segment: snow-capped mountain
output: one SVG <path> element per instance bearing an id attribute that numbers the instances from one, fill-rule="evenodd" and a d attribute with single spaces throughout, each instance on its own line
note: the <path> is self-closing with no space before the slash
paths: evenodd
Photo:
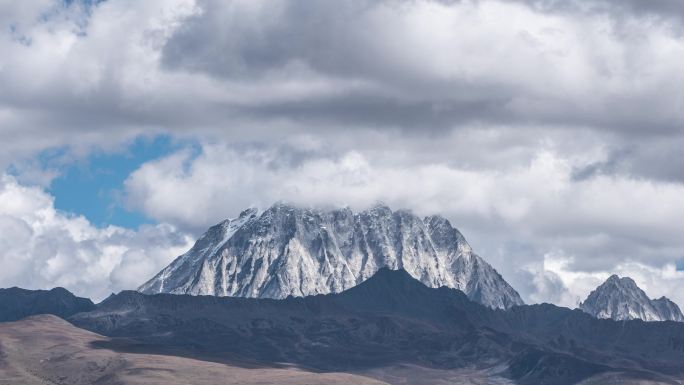
<path id="1" fill-rule="evenodd" d="M 188 252 L 179 257 L 138 290 L 147 294 L 164 293 L 268 298 L 282 299 L 288 296 L 303 296 L 341 292 L 355 286 L 369 278 L 381 268 L 404 269 L 429 287 L 445 286 L 462 290 L 471 299 L 493 308 L 507 308 L 524 303 L 519 295 L 492 266 L 474 253 L 461 233 L 443 217 L 432 216 L 422 219 L 405 210 L 393 211 L 388 206 L 380 205 L 356 214 L 347 208 L 328 211 L 295 207 L 278 202 L 261 214 L 255 209 L 244 210 L 238 218 L 225 221 L 210 228 Z"/>
<path id="2" fill-rule="evenodd" d="M 649 299 L 645 292 L 639 288 L 631 278 L 627 277 L 620 278 L 616 275 L 612 275 L 602 284 L 589 294 L 588 298 L 580 305 L 580 309 L 598 318 L 610 318 L 616 320 L 640 319 L 646 321 L 684 321 L 684 316 L 677 305 L 665 297 L 653 300 Z"/>

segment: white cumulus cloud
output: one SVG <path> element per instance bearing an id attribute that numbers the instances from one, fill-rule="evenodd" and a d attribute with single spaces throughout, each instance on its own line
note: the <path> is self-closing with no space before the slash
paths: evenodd
<path id="1" fill-rule="evenodd" d="M 35 289 L 62 286 L 79 295 L 99 300 L 111 293 L 126 289 L 134 289 L 188 248 L 191 239 L 168 225 L 149 225 L 133 230 L 112 226 L 98 228 L 89 223 L 84 217 L 64 213 L 54 209 L 53 197 L 38 187 L 21 186 L 12 176 L 3 175 L 0 180 L 0 263 L 3 267 L 0 271 L 0 281 L 3 287 L 16 286 Z"/>

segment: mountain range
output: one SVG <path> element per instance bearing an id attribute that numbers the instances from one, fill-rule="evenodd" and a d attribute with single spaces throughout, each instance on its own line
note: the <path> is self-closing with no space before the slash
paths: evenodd
<path id="1" fill-rule="evenodd" d="M 357 214 L 348 209 L 324 210 L 300 208 L 278 203 L 262 213 L 252 208 L 209 229 L 191 248 L 136 291 L 121 291 L 96 305 L 61 288 L 49 290 L 0 289 L 0 337 L 0 385 L 71 384 L 212 384 L 218 381 L 229 384 L 281 383 L 286 384 L 407 384 L 434 385 L 446 383 L 486 384 L 681 384 L 684 379 L 684 321 L 680 308 L 667 298 L 651 299 L 629 278 L 612 275 L 574 310 L 548 304 L 524 305 L 517 292 L 488 263 L 474 253 L 461 233 L 441 216 L 418 217 L 405 210 L 393 211 L 382 204 Z"/>
<path id="2" fill-rule="evenodd" d="M 162 293 L 283 299 L 289 296 L 305 296 L 340 292 L 360 284 L 382 268 L 402 269 L 428 286 L 435 288 L 443 286 L 459 289 L 471 299 L 490 307 L 506 309 L 523 303 L 520 296 L 493 267 L 475 253 L 460 232 L 441 216 L 431 216 L 420 218 L 406 210 L 394 211 L 382 204 L 356 214 L 349 208 L 326 210 L 299 207 L 278 203 L 263 212 L 253 209 L 244 210 L 238 218 L 226 220 L 210 228 L 189 251 L 180 256 L 149 281 L 140 286 L 139 291 L 146 294 Z"/>
<path id="3" fill-rule="evenodd" d="M 474 252 L 461 233 L 446 218 L 436 215 L 420 218 L 406 210 L 394 211 L 382 204 L 357 213 L 348 208 L 325 210 L 276 203 L 264 212 L 251 208 L 242 212 L 238 218 L 226 220 L 208 229 L 188 252 L 180 256 L 150 280 L 139 287 L 139 291 L 146 294 L 161 293 L 283 299 L 289 296 L 305 296 L 340 292 L 360 284 L 382 268 L 403 269 L 426 285 L 435 288 L 443 286 L 459 289 L 471 299 L 492 308 L 506 309 L 523 304 L 521 297 L 492 266 Z M 664 297 L 652 301 L 631 279 L 612 276 L 583 302 L 579 308 L 598 318 L 683 321 L 684 317 L 676 304 Z"/>
<path id="4" fill-rule="evenodd" d="M 521 384 L 625 383 L 629 381 L 646 381 L 641 383 L 673 383 L 684 376 L 684 323 L 670 322 L 616 321 L 595 318 L 580 310 L 571 310 L 547 304 L 515 306 L 507 310 L 494 309 L 472 301 L 461 291 L 445 287 L 429 288 L 404 271 L 382 268 L 373 277 L 341 293 L 275 300 L 269 299 L 157 294 L 147 295 L 133 291 L 125 291 L 107 299 L 91 312 L 76 314 L 68 319 L 75 325 L 103 335 L 135 342 L 134 347 L 120 346 L 115 342 L 102 343 L 99 347 L 127 352 L 167 352 L 190 357 L 202 354 L 206 359 L 217 361 L 239 359 L 249 362 L 272 363 L 287 362 L 325 372 L 372 373 L 380 368 L 395 368 L 399 365 L 409 365 L 441 371 L 473 370 L 490 378 L 492 383 L 505 379 Z"/>
<path id="5" fill-rule="evenodd" d="M 253 368 L 241 375 L 262 378 L 273 369 L 293 367 L 302 372 L 284 372 L 301 379 L 290 383 L 303 384 L 344 383 L 343 376 L 306 377 L 305 373 L 347 373 L 352 383 L 426 384 L 460 383 L 521 384 L 679 384 L 684 378 L 684 323 L 598 319 L 578 309 L 572 310 L 547 304 L 515 306 L 509 309 L 494 309 L 473 301 L 457 288 L 429 288 L 402 269 L 381 268 L 373 277 L 341 293 L 279 299 L 160 294 L 146 295 L 136 291 L 123 291 L 66 318 L 73 326 L 56 322 L 54 318 L 29 318 L 0 327 L 0 378 L 14 378 L 12 384 L 57 383 L 82 384 L 183 383 L 180 379 L 196 376 L 198 383 L 211 383 L 224 373 L 244 368 Z M 59 308 L 37 309 L 30 296 L 16 291 L 13 312 L 30 315 L 32 311 L 49 312 Z M 225 383 L 278 383 L 277 379 L 249 382 L 243 378 L 221 379 Z M 201 368 L 212 363 L 212 372 L 175 373 L 183 368 Z M 8 309 L 0 306 L 0 317 Z M 44 382 L 32 382 L 31 378 L 41 378 Z"/>

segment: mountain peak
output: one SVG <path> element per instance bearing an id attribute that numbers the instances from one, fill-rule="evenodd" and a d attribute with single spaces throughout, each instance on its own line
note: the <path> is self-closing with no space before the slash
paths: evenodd
<path id="1" fill-rule="evenodd" d="M 621 277 L 615 274 L 614 274 L 609 277 L 609 280 L 614 279 L 615 279 L 621 283 L 623 284 L 632 285 L 636 286 L 636 282 L 630 277 L 627 276 Z"/>
<path id="2" fill-rule="evenodd" d="M 455 300 L 462 304 L 470 303 L 475 306 L 462 291 L 442 287 L 438 289 L 428 287 L 403 269 L 392 269 L 385 267 L 379 270 L 370 278 L 354 287 L 334 296 L 337 302 L 350 309 L 357 311 L 367 311 L 375 313 L 398 313 L 434 319 L 439 318 Z"/>
<path id="3" fill-rule="evenodd" d="M 663 321 L 667 320 L 678 321 L 684 321 L 684 316 L 676 304 L 664 297 L 654 300 L 649 299 L 645 292 L 637 286 L 636 282 L 629 277 L 620 277 L 614 274 L 590 293 L 586 300 L 580 304 L 580 309 L 598 318 L 607 318 L 618 320 L 640 319 L 646 321 Z"/>
<path id="4" fill-rule="evenodd" d="M 194 247 L 138 289 L 146 294 L 161 293 L 269 298 L 282 298 L 341 292 L 360 284 L 384 268 L 406 270 L 406 274 L 433 288 L 445 286 L 462 290 L 472 299 L 494 308 L 506 308 L 523 303 L 517 292 L 486 262 L 475 255 L 463 236 L 444 218 L 435 216 L 426 221 L 407 210 L 392 211 L 386 204 L 379 203 L 367 210 L 355 213 L 348 208 L 326 210 L 315 208 L 300 208 L 281 202 L 277 202 L 261 214 L 254 210 L 244 212 L 237 218 L 213 227 L 197 241 Z M 389 273 L 382 271 L 380 277 Z"/>
<path id="5" fill-rule="evenodd" d="M 399 269 L 391 269 L 388 267 L 381 267 L 375 274 L 365 281 L 356 286 L 356 288 L 367 287 L 379 287 L 385 290 L 389 288 L 391 289 L 401 287 L 408 287 L 416 289 L 421 288 L 426 288 L 426 286 L 412 276 L 405 270 L 401 268 Z"/>
<path id="6" fill-rule="evenodd" d="M 354 287 L 343 292 L 346 297 L 358 292 L 361 296 L 365 296 L 369 293 L 373 293 L 373 296 L 385 295 L 390 294 L 393 296 L 403 296 L 408 293 L 415 294 L 425 290 L 431 290 L 404 269 L 393 269 L 386 267 L 382 267 L 375 274 L 363 282 Z"/>
<path id="7" fill-rule="evenodd" d="M 605 282 L 619 282 L 621 278 L 616 274 L 612 274 Z"/>
<path id="8" fill-rule="evenodd" d="M 600 286 L 606 285 L 607 287 L 611 286 L 615 286 L 623 290 L 633 292 L 639 291 L 641 290 L 633 279 L 627 276 L 623 277 L 613 274 Z"/>

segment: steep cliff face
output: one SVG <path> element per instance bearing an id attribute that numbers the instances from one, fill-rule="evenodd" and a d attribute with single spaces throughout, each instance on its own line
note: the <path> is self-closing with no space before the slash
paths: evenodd
<path id="1" fill-rule="evenodd" d="M 429 287 L 446 286 L 462 290 L 472 299 L 493 308 L 509 308 L 523 303 L 517 292 L 485 261 L 474 253 L 462 235 L 443 217 L 433 216 L 422 219 L 405 210 L 393 211 L 383 204 L 357 214 L 347 208 L 328 211 L 295 207 L 279 203 L 260 214 L 254 209 L 246 210 L 235 220 L 227 220 L 209 229 L 186 254 L 182 255 L 138 290 L 146 294 L 163 293 L 270 298 L 336 293 L 355 286 L 369 278 L 381 268 L 403 269 Z"/>
<path id="2" fill-rule="evenodd" d="M 586 300 L 580 304 L 580 309 L 598 318 L 608 318 L 616 320 L 623 320 L 640 319 L 646 321 L 684 321 L 684 316 L 677 305 L 665 297 L 653 300 L 649 299 L 645 292 L 639 288 L 631 278 L 627 277 L 620 278 L 616 275 L 613 275 L 596 289 L 592 291 Z"/>

